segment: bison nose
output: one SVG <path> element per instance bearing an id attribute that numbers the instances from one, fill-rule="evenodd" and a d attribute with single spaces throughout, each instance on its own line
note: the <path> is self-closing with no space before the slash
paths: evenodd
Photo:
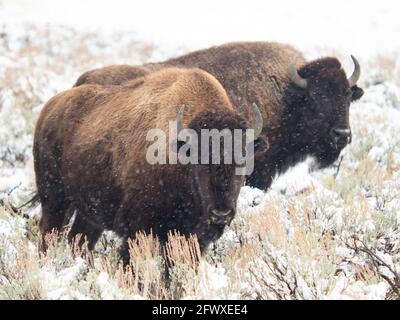
<path id="1" fill-rule="evenodd" d="M 352 136 L 351 134 L 351 130 L 349 129 L 338 128 L 334 128 L 331 133 L 336 145 L 340 147 L 343 147 L 348 144 L 351 143 Z"/>
<path id="2" fill-rule="evenodd" d="M 210 223 L 217 225 L 226 225 L 233 217 L 234 210 L 230 209 L 222 209 L 224 210 L 218 209 L 213 209 L 210 211 L 210 215 L 209 219 Z"/>
<path id="3" fill-rule="evenodd" d="M 214 215 L 220 217 L 225 217 L 229 215 L 232 211 L 231 209 L 226 210 L 222 210 L 212 209 L 211 212 Z"/>

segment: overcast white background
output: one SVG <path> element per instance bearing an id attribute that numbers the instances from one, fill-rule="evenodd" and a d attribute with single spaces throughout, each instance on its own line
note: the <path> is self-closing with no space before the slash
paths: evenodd
<path id="1" fill-rule="evenodd" d="M 90 0 L 0 0 L 0 22 L 15 23 L 27 22 L 64 24 L 87 30 L 103 29 L 112 32 L 120 30 L 136 32 L 138 38 L 164 45 L 181 46 L 193 49 L 229 41 L 248 40 L 273 40 L 292 43 L 300 49 L 314 47 L 331 48 L 365 57 L 380 52 L 393 51 L 400 48 L 400 6 L 396 0 L 365 1 L 345 0 L 326 1 L 316 0 L 301 1 L 279 0 L 272 1 L 240 0 L 220 1 L 210 0 L 192 1 L 174 0 L 162 1 L 148 0 L 134 1 L 114 0 L 108 1 Z"/>

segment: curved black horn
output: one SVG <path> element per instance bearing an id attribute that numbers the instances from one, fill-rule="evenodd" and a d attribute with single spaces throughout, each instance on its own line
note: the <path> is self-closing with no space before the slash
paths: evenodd
<path id="1" fill-rule="evenodd" d="M 291 81 L 297 85 L 299 87 L 305 89 L 307 86 L 307 80 L 303 78 L 298 74 L 297 67 L 298 57 L 296 57 L 291 64 L 290 69 Z"/>
<path id="2" fill-rule="evenodd" d="M 355 86 L 360 77 L 361 72 L 360 70 L 360 66 L 356 58 L 352 55 L 351 54 L 351 58 L 353 61 L 354 65 L 354 69 L 353 73 L 348 79 L 350 87 Z"/>

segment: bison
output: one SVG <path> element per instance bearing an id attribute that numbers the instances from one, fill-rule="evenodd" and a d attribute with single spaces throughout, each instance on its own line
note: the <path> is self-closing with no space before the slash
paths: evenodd
<path id="1" fill-rule="evenodd" d="M 167 68 L 118 86 L 83 85 L 58 94 L 45 105 L 39 117 L 34 133 L 34 165 L 38 192 L 42 206 L 40 230 L 43 237 L 54 230 L 59 231 L 73 212 L 77 213 L 67 237 L 72 241 L 79 234 L 83 235 L 79 244 L 83 245 L 83 238 L 87 241 L 89 249 L 93 249 L 103 230 L 112 230 L 124 240 L 121 253 L 125 263 L 129 262 L 128 238 L 134 238 L 138 231 L 155 234 L 163 244 L 167 240 L 168 231 L 174 230 L 186 236 L 197 235 L 201 252 L 205 250 L 208 244 L 221 236 L 225 226 L 231 222 L 235 214 L 237 197 L 246 177 L 237 174 L 234 169 L 241 164 L 235 162 L 214 164 L 150 164 L 145 154 L 152 142 L 146 139 L 148 131 L 155 128 L 163 130 L 169 137 L 168 122 L 177 118 L 178 132 L 182 128 L 189 128 L 198 134 L 201 129 L 233 130 L 237 129 L 244 130 L 248 128 L 247 122 L 239 115 L 222 86 L 213 76 L 199 69 Z M 254 104 L 257 121 L 255 136 L 262 130 L 261 115 Z M 191 142 L 174 140 L 177 147 L 181 148 Z M 209 141 L 199 147 L 210 148 Z M 223 154 L 227 149 L 221 148 L 219 153 Z M 247 130 L 241 138 L 246 139 Z M 246 147 L 243 143 L 243 153 Z"/>
<path id="2" fill-rule="evenodd" d="M 194 52 L 159 63 L 153 63 L 138 67 L 134 66 L 113 66 L 89 71 L 82 75 L 74 85 L 78 86 L 86 83 L 115 84 L 131 79 L 129 74 L 145 74 L 166 67 L 197 67 L 210 73 L 221 83 L 237 110 L 250 124 L 254 122 L 251 108 L 253 103 L 257 104 L 263 116 L 263 130 L 256 143 L 255 167 L 253 172 L 247 179 L 247 184 L 264 190 L 268 189 L 276 175 L 284 172 L 290 167 L 310 156 L 316 158 L 318 167 L 326 167 L 334 163 L 341 151 L 351 140 L 351 132 L 349 120 L 349 109 L 351 102 L 361 98 L 364 91 L 356 85 L 360 75 L 360 65 L 352 55 L 355 68 L 353 73 L 348 79 L 337 58 L 327 57 L 307 62 L 301 53 L 288 45 L 271 42 L 241 42 L 226 44 Z M 270 148 L 265 148 L 267 140 Z"/>

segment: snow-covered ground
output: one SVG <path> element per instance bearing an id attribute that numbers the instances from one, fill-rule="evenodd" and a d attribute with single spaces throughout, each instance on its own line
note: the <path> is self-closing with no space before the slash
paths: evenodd
<path id="1" fill-rule="evenodd" d="M 191 4 L 178 0 L 140 2 L 116 0 L 104 2 L 98 1 L 0 0 L 0 298 L 99 299 L 187 298 L 336 299 L 382 299 L 399 297 L 400 275 L 400 60 L 400 22 L 395 1 L 366 2 L 354 1 L 338 1 L 328 5 L 320 1 L 228 1 L 203 1 Z M 55 94 L 70 87 L 81 73 L 91 68 L 118 63 L 138 64 L 164 59 L 193 49 L 232 40 L 274 40 L 292 43 L 312 58 L 329 53 L 340 57 L 346 69 L 351 71 L 348 53 L 354 53 L 362 64 L 362 85 L 366 91 L 364 97 L 351 107 L 351 123 L 354 135 L 353 143 L 345 149 L 340 167 L 310 173 L 308 163 L 303 163 L 275 181 L 269 192 L 244 187 L 239 198 L 238 213 L 233 224 L 204 258 L 197 274 L 185 262 L 175 268 L 170 291 L 165 289 L 162 278 L 162 268 L 156 244 L 145 238 L 137 245 L 136 276 L 124 273 L 117 265 L 116 253 L 118 241 L 111 233 L 101 238 L 92 267 L 85 259 L 73 257 L 64 242 L 54 243 L 45 257 L 37 255 L 39 207 L 17 211 L 13 209 L 29 198 L 34 186 L 31 150 L 33 130 L 37 116 L 45 102 Z M 141 252 L 143 247 L 155 250 Z"/>

